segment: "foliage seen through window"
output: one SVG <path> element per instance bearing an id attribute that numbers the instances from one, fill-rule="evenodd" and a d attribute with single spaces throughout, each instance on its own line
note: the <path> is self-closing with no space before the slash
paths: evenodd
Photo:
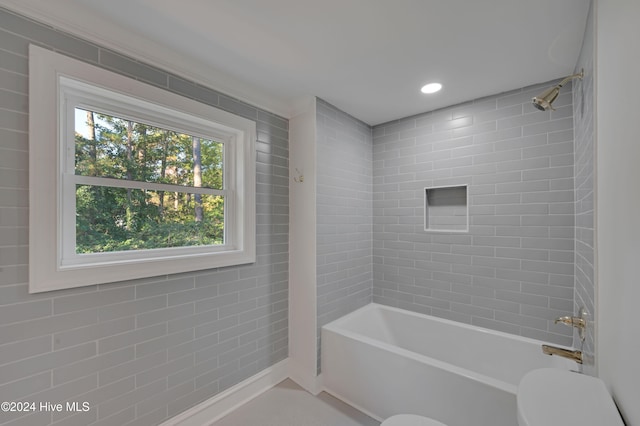
<path id="1" fill-rule="evenodd" d="M 224 196 L 195 193 L 192 188 L 223 189 L 223 143 L 108 115 L 76 108 L 75 113 L 75 175 L 105 178 L 103 185 L 76 185 L 76 253 L 89 253 L 224 244 Z M 157 183 L 173 186 L 168 190 L 136 189 L 113 185 L 113 180 Z"/>

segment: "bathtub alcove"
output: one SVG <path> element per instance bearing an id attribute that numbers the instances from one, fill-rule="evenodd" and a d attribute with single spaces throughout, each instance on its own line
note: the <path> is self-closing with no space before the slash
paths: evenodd
<path id="1" fill-rule="evenodd" d="M 430 417 L 451 426 L 513 426 L 517 424 L 516 392 L 519 381 L 528 372 L 538 368 L 551 367 L 566 370 L 578 368 L 575 362 L 542 354 L 540 341 L 464 324 L 383 305 L 372 303 L 322 327 L 322 372 L 324 388 L 330 393 L 379 420 L 401 413 L 415 414 Z"/>

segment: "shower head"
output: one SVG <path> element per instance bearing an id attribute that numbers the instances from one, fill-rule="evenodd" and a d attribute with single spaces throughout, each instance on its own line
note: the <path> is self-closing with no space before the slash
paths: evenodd
<path id="1" fill-rule="evenodd" d="M 553 87 L 546 90 L 538 96 L 534 97 L 532 100 L 534 107 L 542 111 L 550 110 L 555 110 L 552 105 L 553 101 L 557 98 L 561 86 L 557 86 Z"/>
<path id="2" fill-rule="evenodd" d="M 559 94 L 560 88 L 564 86 L 567 82 L 576 78 L 582 79 L 584 75 L 584 69 L 581 72 L 567 77 L 564 79 L 557 85 L 544 91 L 538 96 L 533 97 L 532 100 L 533 106 L 542 111 L 550 110 L 555 110 L 552 105 L 552 104 Z"/>

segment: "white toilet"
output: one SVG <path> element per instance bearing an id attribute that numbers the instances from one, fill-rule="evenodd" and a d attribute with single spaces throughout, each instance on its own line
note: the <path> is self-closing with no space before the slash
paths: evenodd
<path id="1" fill-rule="evenodd" d="M 522 426 L 541 426 L 554 425 L 577 426 L 625 426 L 603 381 L 597 378 L 565 370 L 549 368 L 544 368 L 531 371 L 522 378 L 518 387 L 517 402 L 518 424 Z"/>
<path id="2" fill-rule="evenodd" d="M 429 418 L 421 416 L 410 414 L 398 414 L 400 415 L 395 415 L 388 418 L 382 422 L 381 426 L 446 426 L 445 424 Z"/>
<path id="3" fill-rule="evenodd" d="M 553 425 L 576 426 L 624 426 L 622 419 L 604 383 L 601 379 L 565 370 L 552 368 L 544 368 L 531 371 L 522 378 L 518 387 L 517 398 L 518 426 L 544 426 Z M 382 422 L 381 426 L 447 426 L 442 423 L 429 418 L 410 414 L 401 414 L 392 416 Z"/>

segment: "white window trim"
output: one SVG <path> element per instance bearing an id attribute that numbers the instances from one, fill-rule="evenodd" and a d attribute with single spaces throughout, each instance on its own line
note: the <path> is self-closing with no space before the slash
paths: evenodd
<path id="1" fill-rule="evenodd" d="M 255 262 L 255 190 L 256 186 L 255 161 L 256 126 L 255 122 L 92 65 L 31 45 L 29 51 L 29 180 L 29 222 L 29 291 L 33 293 L 220 267 Z M 62 239 L 71 232 L 75 242 L 75 220 L 63 216 L 63 204 L 69 202 L 69 197 L 64 198 L 62 188 L 70 182 L 75 194 L 75 185 L 82 177 L 70 175 L 67 156 L 63 148 L 71 123 L 59 124 L 68 99 L 89 98 L 91 92 L 104 94 L 102 107 L 107 109 L 110 98 L 117 109 L 123 106 L 135 117 L 136 106 L 151 106 L 167 122 L 149 123 L 179 131 L 182 119 L 190 120 L 189 132 L 193 133 L 193 127 L 201 131 L 197 136 L 216 137 L 225 144 L 225 163 L 234 172 L 225 175 L 232 189 L 223 191 L 230 208 L 225 214 L 225 240 L 224 246 L 203 246 L 83 255 L 63 253 Z M 75 197 L 72 209 L 75 213 Z"/>

